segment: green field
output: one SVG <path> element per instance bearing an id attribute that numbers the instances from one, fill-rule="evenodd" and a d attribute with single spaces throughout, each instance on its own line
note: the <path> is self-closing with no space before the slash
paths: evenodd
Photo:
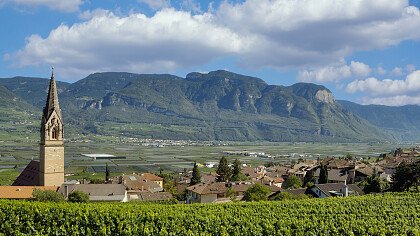
<path id="1" fill-rule="evenodd" d="M 0 235 L 379 235 L 420 235 L 420 194 L 400 194 L 370 195 L 358 197 L 298 200 L 289 200 L 277 202 L 211 204 L 175 205 L 142 204 L 138 203 L 93 203 L 83 204 L 61 203 L 47 203 L 16 201 L 0 201 Z"/>
<path id="2" fill-rule="evenodd" d="M 245 151 L 258 153 L 262 152 L 278 157 L 270 158 L 264 158 L 239 155 L 227 155 L 228 160 L 232 161 L 237 158 L 243 163 L 254 166 L 270 162 L 282 164 L 289 164 L 300 159 L 311 159 L 324 158 L 330 156 L 341 157 L 349 154 L 362 159 L 377 158 L 380 153 L 387 153 L 398 147 L 409 147 L 413 144 L 365 144 L 361 143 L 353 144 L 301 143 L 273 143 L 265 142 L 253 143 L 219 142 L 215 143 L 207 142 L 195 143 L 191 141 L 184 145 L 172 146 L 168 142 L 158 143 L 151 141 L 147 145 L 138 140 L 114 138 L 110 137 L 97 137 L 94 142 L 88 139 L 84 141 L 69 141 L 65 143 L 65 164 L 66 172 L 76 173 L 77 175 L 69 178 L 91 175 L 95 173 L 99 176 L 103 171 L 107 162 L 112 173 L 143 172 L 158 172 L 162 170 L 166 172 L 182 171 L 193 167 L 191 163 L 218 162 L 225 151 Z M 7 184 L 12 177 L 17 174 L 33 159 L 37 159 L 39 151 L 38 143 L 34 141 L 0 141 L 0 184 Z M 116 160 L 93 160 L 80 154 L 104 153 L 127 158 Z M 203 172 L 215 171 L 212 169 L 203 168 Z"/>

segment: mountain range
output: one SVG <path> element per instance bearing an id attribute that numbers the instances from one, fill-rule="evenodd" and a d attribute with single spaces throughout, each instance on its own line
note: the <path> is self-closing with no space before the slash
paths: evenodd
<path id="1" fill-rule="evenodd" d="M 416 106 L 390 107 L 373 105 L 361 105 L 346 101 L 336 101 L 330 90 L 323 86 L 309 83 L 299 83 L 289 86 L 268 85 L 261 79 L 221 70 L 207 73 L 190 73 L 184 78 L 166 74 L 137 74 L 118 72 L 94 73 L 74 83 L 58 82 L 60 105 L 66 126 L 66 137 L 70 139 L 81 134 L 88 134 L 145 138 L 168 139 L 251 141 L 263 140 L 272 141 L 347 142 L 416 141 L 420 133 L 420 121 L 415 119 L 420 112 L 420 107 Z M 16 77 L 0 79 L 0 102 L 9 106 L 0 110 L 2 118 L 12 109 L 17 110 L 40 117 L 47 93 L 48 80 L 41 78 Z"/>

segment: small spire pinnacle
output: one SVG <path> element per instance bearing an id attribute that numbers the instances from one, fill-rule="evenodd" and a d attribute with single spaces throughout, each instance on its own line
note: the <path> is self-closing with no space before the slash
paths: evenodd
<path id="1" fill-rule="evenodd" d="M 61 112 L 59 108 L 58 97 L 58 92 L 54 76 L 54 66 L 52 66 L 52 71 L 50 83 L 49 87 L 48 92 L 47 98 L 46 105 L 44 108 L 44 115 L 45 119 L 48 119 L 51 114 L 55 109 L 60 117 L 61 119 Z"/>

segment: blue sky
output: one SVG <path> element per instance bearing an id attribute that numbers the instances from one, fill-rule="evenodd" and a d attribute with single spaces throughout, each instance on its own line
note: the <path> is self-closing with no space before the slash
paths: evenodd
<path id="1" fill-rule="evenodd" d="M 244 0 L 240 1 L 152 0 L 0 0 L 0 77 L 26 76 L 49 77 L 51 63 L 55 65 L 57 79 L 72 82 L 79 80 L 94 72 L 115 71 L 126 71 L 136 73 L 169 73 L 183 76 L 192 71 L 205 72 L 221 69 L 262 78 L 269 84 L 288 85 L 298 82 L 310 82 L 324 85 L 332 91 L 337 99 L 345 99 L 360 103 L 393 105 L 420 104 L 420 0 L 365 0 L 355 1 L 321 0 Z"/>

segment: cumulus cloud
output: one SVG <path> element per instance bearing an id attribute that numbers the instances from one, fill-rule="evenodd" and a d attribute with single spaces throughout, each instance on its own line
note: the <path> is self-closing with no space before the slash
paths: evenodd
<path id="1" fill-rule="evenodd" d="M 407 0 L 348 1 L 312 0 L 298 1 L 248 0 L 242 3 L 231 4 L 226 2 L 222 4 L 217 13 L 217 20 L 235 30 L 244 34 L 257 33 L 262 39 L 258 49 L 248 52 L 242 58 L 244 65 L 282 67 L 293 66 L 321 65 L 331 62 L 343 57 L 356 50 L 369 50 L 375 48 L 382 48 L 399 43 L 402 40 L 420 38 L 420 13 L 418 8 L 409 6 Z"/>
<path id="2" fill-rule="evenodd" d="M 89 10 L 82 12 L 79 14 L 79 18 L 83 20 L 89 20 L 95 17 L 97 17 L 104 16 L 110 14 L 110 12 L 109 10 L 101 9 L 96 9 L 92 11 Z"/>
<path id="3" fill-rule="evenodd" d="M 320 68 L 313 70 L 305 70 L 299 71 L 298 76 L 298 80 L 308 82 L 317 82 L 321 83 L 328 82 L 336 82 L 340 80 L 352 78 L 356 78 L 368 76 L 372 70 L 369 65 L 359 62 L 355 61 L 351 61 L 350 65 L 346 65 L 343 61 L 337 65 L 334 65 Z"/>
<path id="4" fill-rule="evenodd" d="M 398 96 L 382 97 L 376 97 L 372 98 L 366 97 L 362 98 L 361 100 L 363 104 L 374 104 L 392 106 L 414 105 L 420 105 L 420 96 L 396 95 Z"/>
<path id="5" fill-rule="evenodd" d="M 416 70 L 418 71 L 414 71 L 407 76 L 405 80 L 393 80 L 389 79 L 379 80 L 376 78 L 372 77 L 362 80 L 356 80 L 348 84 L 346 88 L 347 92 L 352 93 L 358 92 L 367 93 L 375 96 L 386 95 L 390 96 L 393 95 L 408 96 L 409 94 L 416 93 L 420 92 L 420 70 Z"/>
<path id="6" fill-rule="evenodd" d="M 211 15 L 206 14 L 193 16 L 189 13 L 177 11 L 173 9 L 166 9 L 159 12 L 150 18 L 142 14 L 133 14 L 127 17 L 119 17 L 111 13 L 98 15 L 86 22 L 71 26 L 63 25 L 52 31 L 46 39 L 34 34 L 28 38 L 25 48 L 12 55 L 6 55 L 8 59 L 14 58 L 18 60 L 20 66 L 39 65 L 40 63 L 53 64 L 63 72 L 70 75 L 84 72 L 84 74 L 99 71 L 109 71 L 113 70 L 139 72 L 151 72 L 157 69 L 161 72 L 170 71 L 180 67 L 196 64 L 204 63 L 213 58 L 239 52 L 250 44 L 247 39 L 242 37 L 226 28 L 214 25 L 211 20 Z"/>
<path id="7" fill-rule="evenodd" d="M 202 12 L 201 7 L 199 3 L 193 0 L 182 0 L 180 4 L 181 9 L 186 11 L 190 11 L 194 13 L 200 13 Z"/>
<path id="8" fill-rule="evenodd" d="M 335 62 L 355 51 L 382 48 L 397 44 L 403 40 L 420 39 L 420 12 L 418 8 L 409 5 L 407 0 L 368 0 L 352 1 L 306 0 L 293 1 L 285 0 L 248 0 L 238 3 L 223 2 L 220 6 L 206 13 L 192 13 L 166 8 L 170 2 L 166 0 L 139 0 L 156 9 L 160 9 L 155 15 L 150 17 L 135 13 L 121 17 L 110 14 L 86 14 L 83 22 L 72 25 L 62 25 L 50 32 L 49 36 L 45 38 L 35 35 L 28 37 L 25 47 L 6 56 L 20 66 L 54 63 L 68 71 L 126 70 L 141 72 L 145 70 L 160 72 L 181 67 L 197 66 L 222 57 L 233 56 L 240 66 L 251 68 L 315 68 Z M 307 76 L 327 80 L 336 80 L 336 74 L 343 75 L 365 74 L 371 69 L 354 61 L 355 65 L 345 65 L 351 68 L 333 66 L 324 72 L 325 76 L 316 76 L 322 72 L 309 71 Z"/>
<path id="9" fill-rule="evenodd" d="M 418 95 L 420 92 L 420 70 L 416 70 L 407 75 L 405 80 L 396 80 L 386 79 L 380 80 L 376 78 L 372 77 L 362 80 L 358 80 L 354 81 L 347 85 L 346 90 L 350 93 L 354 93 L 358 92 L 362 94 L 362 98 L 358 100 L 364 104 L 376 104 L 393 106 L 412 105 L 420 105 L 420 96 Z"/>
<path id="10" fill-rule="evenodd" d="M 41 6 L 45 6 L 53 10 L 56 10 L 64 12 L 74 12 L 79 10 L 79 5 L 83 4 L 83 0 L 0 0 L 0 6 L 6 4 L 10 3 L 11 4 L 15 4 L 21 6 L 36 7 Z"/>

